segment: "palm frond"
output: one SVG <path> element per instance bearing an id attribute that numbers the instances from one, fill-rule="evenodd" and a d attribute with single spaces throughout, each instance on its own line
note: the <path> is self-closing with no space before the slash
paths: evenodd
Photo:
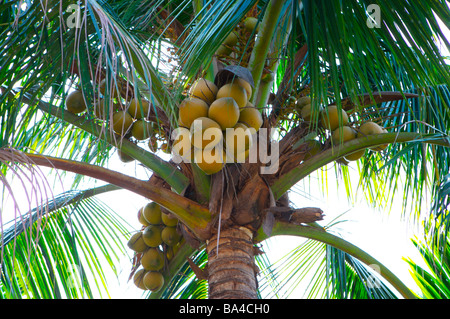
<path id="1" fill-rule="evenodd" d="M 53 152 L 61 156 L 102 164 L 107 161 L 111 147 L 98 139 L 42 112 L 33 103 L 26 108 L 22 107 L 21 95 L 11 97 L 8 93 L 19 87 L 28 92 L 32 92 L 31 100 L 37 101 L 41 100 L 64 109 L 64 101 L 68 93 L 75 88 L 82 89 L 89 109 L 79 120 L 92 118 L 94 107 L 99 101 L 98 85 L 101 79 L 106 77 L 107 83 L 105 95 L 111 98 L 111 89 L 120 85 L 117 81 L 128 80 L 131 86 L 127 88 L 127 97 L 120 102 L 124 108 L 134 95 L 145 96 L 158 107 L 162 107 L 170 120 L 174 120 L 174 106 L 160 75 L 144 52 L 147 47 L 130 34 L 110 6 L 106 2 L 87 1 L 79 7 L 81 14 L 81 24 L 78 28 L 68 25 L 70 13 L 65 12 L 70 2 L 49 1 L 42 2 L 32 2 L 24 4 L 20 1 L 8 1 L 3 3 L 3 12 L 14 11 L 13 15 L 1 15 L 5 21 L 0 42 L 2 49 L 0 83 L 2 94 L 0 101 L 0 115 L 2 122 L 0 137 L 2 146 L 8 146 L 20 149 L 29 148 L 42 153 Z M 106 130 L 110 126 L 106 120 Z M 46 10 L 42 10 L 41 5 L 45 6 Z"/>
<path id="2" fill-rule="evenodd" d="M 450 227 L 450 175 L 448 174 L 443 176 L 440 182 L 435 184 L 434 198 L 431 206 L 430 217 L 429 217 L 426 225 L 426 229 L 430 236 L 432 240 L 439 249 L 440 251 L 443 250 L 442 246 L 445 246 L 447 239 Z"/>
<path id="3" fill-rule="evenodd" d="M 429 299 L 450 299 L 450 265 L 449 261 L 450 253 L 450 242 L 449 237 L 446 237 L 445 242 L 437 244 L 435 241 L 425 242 L 421 242 L 417 240 L 413 240 L 414 245 L 416 246 L 423 258 L 428 268 L 424 269 L 411 259 L 406 260 L 411 268 L 411 274 L 414 279 L 420 288 L 424 298 Z"/>
<path id="4" fill-rule="evenodd" d="M 309 282 L 313 285 L 314 280 L 309 281 L 311 275 L 317 279 L 320 274 L 319 267 L 324 255 L 324 246 L 318 242 L 307 240 L 278 261 L 273 262 L 271 266 L 270 272 L 273 272 L 270 279 L 260 285 L 261 293 L 270 298 L 289 298 L 299 287 L 298 291 L 306 290 Z M 279 285 L 271 286 L 272 278 L 279 282 Z M 303 296 L 292 296 L 295 298 L 304 298 L 308 292 L 305 292 Z M 262 269 L 263 276 L 267 273 L 266 269 Z M 315 287 L 310 288 L 315 290 Z"/>
<path id="5" fill-rule="evenodd" d="M 90 197 L 114 190 L 120 189 L 121 188 L 111 184 L 102 186 L 91 189 L 79 191 L 75 190 L 65 192 L 56 196 L 52 199 L 38 207 L 33 208 L 28 214 L 27 218 L 22 218 L 19 226 L 19 217 L 2 225 L 4 229 L 9 224 L 15 224 L 2 232 L 2 246 L 6 245 L 17 237 L 20 233 L 25 232 L 35 223 L 45 215 L 71 204 L 75 204 L 79 201 Z"/>
<path id="6" fill-rule="evenodd" d="M 358 163 L 361 180 L 361 189 L 370 197 L 369 201 L 380 207 L 390 208 L 385 206 L 388 202 L 392 204 L 398 193 L 401 192 L 402 204 L 404 214 L 410 213 L 415 219 L 420 218 L 420 213 L 427 202 L 427 193 L 439 191 L 436 185 L 440 184 L 440 179 L 448 173 L 450 151 L 448 147 L 443 147 L 438 145 L 424 144 L 420 139 L 416 142 L 403 144 L 390 144 L 385 152 L 377 153 L 373 152 Z M 450 92 L 446 85 L 441 85 L 434 89 L 429 87 L 428 92 L 422 92 L 419 98 L 412 99 L 408 102 L 400 101 L 382 103 L 378 112 L 368 109 L 368 113 L 372 112 L 378 115 L 382 125 L 390 131 L 399 132 L 415 132 L 448 135 L 449 120 Z"/>
<path id="7" fill-rule="evenodd" d="M 187 35 L 185 39 L 180 45 L 180 64 L 183 66 L 182 73 L 189 78 L 193 77 L 200 70 L 206 70 L 208 61 L 212 59 L 212 53 L 216 51 L 223 42 L 226 37 L 237 25 L 248 11 L 254 6 L 257 1 L 229 0 L 224 1 L 217 1 L 211 2 L 211 6 L 205 5 L 201 11 L 197 13 L 197 16 L 193 18 L 191 23 L 184 28 L 190 31 Z"/>
<path id="8" fill-rule="evenodd" d="M 206 299 L 208 295 L 208 286 L 206 281 L 201 279 L 196 278 L 195 274 L 187 262 L 182 266 L 179 270 L 176 276 L 171 281 L 165 291 L 161 294 L 161 298 L 166 299 Z M 202 249 L 195 252 L 190 258 L 196 265 L 202 268 L 206 265 L 207 261 L 206 249 Z"/>
<path id="9" fill-rule="evenodd" d="M 370 2 L 361 1 L 344 3 L 337 1 L 305 1 L 304 16 L 300 16 L 309 50 L 315 54 L 308 55 L 312 94 L 319 103 L 327 102 L 329 89 L 339 105 L 343 89 L 355 102 L 358 94 L 384 90 L 382 83 L 389 83 L 395 87 L 394 92 L 413 88 L 406 86 L 404 81 L 396 76 L 396 71 L 386 58 L 386 54 L 405 70 L 406 77 L 415 88 L 441 84 L 449 82 L 448 70 L 434 39 L 440 39 L 448 48 L 450 46 L 437 22 L 437 18 L 448 19 L 448 8 L 445 2 L 420 3 L 397 1 L 376 3 L 381 17 L 378 27 L 369 27 L 367 23 L 369 16 L 368 6 Z M 419 26 L 416 21 L 424 21 Z M 369 79 L 376 80 L 370 83 Z"/>
<path id="10" fill-rule="evenodd" d="M 364 265 L 359 261 L 353 257 L 331 246 L 327 246 L 327 275 L 329 288 L 327 292 L 328 298 L 347 299 L 398 299 L 395 294 L 379 277 L 377 274 L 376 264 L 371 268 Z"/>
<path id="11" fill-rule="evenodd" d="M 84 195 L 88 195 L 89 191 L 84 194 L 80 192 L 63 194 L 50 203 L 53 211 L 33 222 L 34 213 L 23 227 L 28 227 L 22 232 L 17 232 L 18 220 L 10 221 L 13 225 L 4 232 L 6 240 L 2 245 L 2 252 L 0 291 L 2 298 L 29 298 L 33 299 L 46 298 L 100 298 L 108 297 L 108 279 L 117 272 L 116 264 L 121 256 L 126 253 L 124 246 L 124 242 L 130 231 L 125 222 L 108 207 L 97 199 L 88 197 L 80 200 Z M 35 210 L 41 210 L 38 206 Z"/>
<path id="12" fill-rule="evenodd" d="M 317 298 L 340 299 L 397 299 L 396 295 L 376 272 L 376 267 L 372 268 L 366 266 L 350 255 L 340 250 L 322 243 L 310 240 L 306 240 L 299 246 L 282 258 L 274 262 L 271 267 L 272 275 L 277 281 L 276 285 L 271 285 L 272 280 L 262 279 L 261 291 L 268 298 Z M 298 291 L 303 291 L 303 295 L 297 295 Z"/>

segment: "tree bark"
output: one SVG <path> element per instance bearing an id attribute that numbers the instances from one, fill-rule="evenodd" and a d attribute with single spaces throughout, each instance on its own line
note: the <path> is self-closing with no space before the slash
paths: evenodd
<path id="1" fill-rule="evenodd" d="M 207 244 L 208 262 L 208 267 L 209 299 L 257 299 L 257 274 L 254 256 L 253 233 L 248 229 L 241 226 L 234 226 L 226 229 L 222 229 L 219 235 L 215 234 Z"/>

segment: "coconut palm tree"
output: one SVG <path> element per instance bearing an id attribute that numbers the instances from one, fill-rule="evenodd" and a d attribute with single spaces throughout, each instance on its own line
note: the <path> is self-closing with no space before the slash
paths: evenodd
<path id="1" fill-rule="evenodd" d="M 443 50 L 450 47 L 443 30 L 450 19 L 450 9 L 445 1 L 310 1 L 238 0 L 204 1 L 55 1 L 7 0 L 0 4 L 0 61 L 1 175 L 5 197 L 14 204 L 2 206 L 0 225 L 2 237 L 0 296 L 7 298 L 67 298 L 94 297 L 94 290 L 107 293 L 105 261 L 116 272 L 116 258 L 131 251 L 130 277 L 149 292 L 148 298 L 259 298 L 268 288 L 276 297 L 281 285 L 298 279 L 280 274 L 310 270 L 313 274 L 310 296 L 336 298 L 413 298 L 417 297 L 395 274 L 366 252 L 332 232 L 333 222 L 323 226 L 324 211 L 290 200 L 291 191 L 300 182 L 326 184 L 338 180 L 342 197 L 353 198 L 350 175 L 355 170 L 359 177 L 358 185 L 369 203 L 388 210 L 394 198 L 402 197 L 403 214 L 413 220 L 423 217 L 424 193 L 437 194 L 449 168 L 450 74 Z M 236 78 L 248 83 L 244 107 L 256 109 L 262 122 L 252 133 L 253 145 L 244 161 L 215 161 L 221 168 L 212 172 L 199 165 L 197 158 L 180 161 L 172 134 L 185 125 L 180 118 L 181 103 L 188 98 L 197 79 L 207 80 L 208 86 L 220 88 Z M 134 211 L 126 221 L 97 199 L 100 194 L 125 190 L 157 204 L 164 215 L 178 218 L 177 231 L 182 237 L 175 250 L 166 242 L 134 252 L 125 247 L 121 239 L 144 233 L 151 226 L 144 216 L 141 229 L 132 231 L 128 220 L 139 218 Z M 272 268 L 261 246 L 266 240 L 282 235 L 298 236 L 307 239 L 282 266 Z M 165 252 L 162 269 L 145 268 L 142 273 L 162 273 L 163 283 L 155 288 L 143 285 L 136 276 L 142 268 L 145 254 L 152 249 Z M 141 138 L 131 131 L 143 117 L 151 134 Z M 109 168 L 117 152 L 126 163 L 122 171 Z M 72 190 L 55 195 L 61 182 Z M 382 280 L 375 289 L 371 280 L 376 277 Z M 349 138 L 341 138 L 349 130 Z"/>

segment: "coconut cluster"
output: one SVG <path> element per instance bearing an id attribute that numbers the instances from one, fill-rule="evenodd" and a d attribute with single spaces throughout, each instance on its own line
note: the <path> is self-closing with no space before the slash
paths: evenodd
<path id="1" fill-rule="evenodd" d="M 154 292 L 159 291 L 164 284 L 164 278 L 162 271 L 169 261 L 170 262 L 181 246 L 183 238 L 178 228 L 178 219 L 169 213 L 164 212 L 158 204 L 154 202 L 150 202 L 143 207 L 138 211 L 138 219 L 142 225 L 142 230 L 133 234 L 129 240 L 127 245 L 139 258 L 139 267 L 134 274 L 134 282 L 137 287 Z"/>
<path id="2" fill-rule="evenodd" d="M 230 54 L 238 43 L 239 39 L 239 35 L 245 36 L 246 40 L 252 35 L 254 36 L 258 31 L 258 18 L 250 16 L 242 20 L 240 24 L 239 23 L 238 28 L 231 31 L 222 43 L 217 50 L 215 54 L 221 56 L 226 56 Z"/>
<path id="3" fill-rule="evenodd" d="M 126 98 L 131 92 L 119 90 L 113 86 L 107 93 L 105 80 L 102 80 L 98 87 L 98 92 L 100 97 L 93 107 L 93 113 L 97 119 L 103 122 L 108 121 L 113 131 L 117 134 L 126 138 L 129 138 L 135 141 L 147 141 L 149 149 L 154 152 L 158 149 L 167 150 L 167 140 L 157 123 L 153 122 L 148 119 L 151 111 L 151 103 L 142 97 L 134 97 L 130 99 Z M 81 114 L 87 110 L 86 103 L 81 90 L 77 89 L 69 93 L 65 101 L 66 109 L 70 112 L 76 114 Z M 118 150 L 118 156 L 124 162 L 129 162 L 135 160 Z M 157 142 L 162 140 L 160 147 Z M 112 117 L 109 116 L 112 109 Z"/>
<path id="4" fill-rule="evenodd" d="M 311 108 L 311 99 L 309 96 L 305 96 L 295 101 L 297 106 L 300 111 L 301 116 L 303 120 L 308 121 L 317 116 L 321 127 L 327 130 L 331 136 L 331 141 L 334 145 L 338 145 L 356 138 L 387 133 L 387 130 L 376 123 L 372 121 L 367 121 L 357 126 L 352 125 L 349 121 L 349 117 L 346 111 L 342 109 L 338 109 L 336 105 L 330 105 L 324 108 L 320 108 L 316 111 Z M 344 160 L 348 162 L 358 160 L 363 156 L 367 150 L 363 149 L 344 156 Z M 315 155 L 318 151 L 318 141 L 311 142 L 310 148 Z M 387 144 L 369 148 L 369 150 L 378 152 L 384 150 L 387 146 Z"/>
<path id="5" fill-rule="evenodd" d="M 180 157 L 186 162 L 194 162 L 204 172 L 209 175 L 219 172 L 226 163 L 239 162 L 245 161 L 249 154 L 249 150 L 252 145 L 253 135 L 259 130 L 263 123 L 262 114 L 249 101 L 252 94 L 252 86 L 242 78 L 235 77 L 219 87 L 208 79 L 198 78 L 189 90 L 188 95 L 179 105 L 178 120 L 179 126 L 175 134 L 172 150 L 175 155 Z"/>

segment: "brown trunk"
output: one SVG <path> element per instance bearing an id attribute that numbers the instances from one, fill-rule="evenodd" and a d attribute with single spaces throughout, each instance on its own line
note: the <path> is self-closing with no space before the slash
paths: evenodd
<path id="1" fill-rule="evenodd" d="M 217 247 L 217 234 L 215 234 L 207 244 L 208 262 L 208 269 L 209 299 L 257 299 L 257 289 L 256 268 L 254 260 L 254 255 L 253 236 L 251 231 L 244 227 L 240 226 L 235 226 L 226 229 L 222 229 L 220 233 L 219 244 Z"/>

